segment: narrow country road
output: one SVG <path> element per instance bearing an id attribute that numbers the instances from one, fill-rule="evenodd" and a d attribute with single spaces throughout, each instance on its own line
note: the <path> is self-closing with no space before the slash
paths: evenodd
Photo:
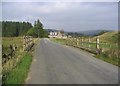
<path id="1" fill-rule="evenodd" d="M 111 64 L 105 62 L 94 57 L 86 52 L 83 51 L 79 49 L 62 45 L 49 41 L 49 39 L 41 39 L 41 40 L 37 46 L 36 45 L 35 53 L 28 77 L 26 81 L 26 84 L 117 84 L 118 82 L 118 67 L 115 66 Z"/>

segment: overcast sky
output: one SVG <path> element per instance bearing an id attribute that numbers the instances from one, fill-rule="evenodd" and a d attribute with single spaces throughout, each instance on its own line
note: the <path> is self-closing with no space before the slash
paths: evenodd
<path id="1" fill-rule="evenodd" d="M 45 29 L 56 29 L 58 30 L 63 29 L 66 31 L 80 31 L 104 29 L 111 30 L 117 30 L 118 28 L 118 9 L 117 2 L 3 2 L 2 5 L 2 19 L 6 21 L 27 21 L 32 23 L 33 24 L 36 19 L 37 21 L 38 17 L 43 24 Z"/>

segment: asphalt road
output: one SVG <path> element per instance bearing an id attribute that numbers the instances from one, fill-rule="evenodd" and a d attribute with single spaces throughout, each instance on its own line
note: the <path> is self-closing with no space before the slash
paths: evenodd
<path id="1" fill-rule="evenodd" d="M 26 80 L 26 84 L 117 84 L 118 82 L 118 67 L 115 66 L 111 64 L 105 62 L 96 58 L 89 54 L 88 53 L 76 48 L 65 46 L 67 45 L 62 45 L 49 41 L 49 39 L 41 39 L 41 40 L 37 46 L 36 46 L 34 58 L 30 69 L 30 72 L 27 79 Z"/>

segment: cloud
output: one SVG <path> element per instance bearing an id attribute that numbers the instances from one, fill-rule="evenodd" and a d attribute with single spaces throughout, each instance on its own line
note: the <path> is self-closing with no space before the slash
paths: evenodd
<path id="1" fill-rule="evenodd" d="M 32 2 L 3 2 L 2 4 L 2 8 L 3 20 L 7 20 L 24 21 L 28 21 L 32 23 L 34 23 L 35 20 L 39 18 L 43 24 L 45 28 L 51 28 L 60 29 L 62 28 L 67 31 L 77 31 L 95 29 L 113 29 L 111 30 L 117 29 L 117 20 L 118 16 L 117 3 L 115 2 L 38 2 L 40 3 Z"/>
<path id="2" fill-rule="evenodd" d="M 3 2 L 119 2 L 119 0 L 0 0 Z"/>

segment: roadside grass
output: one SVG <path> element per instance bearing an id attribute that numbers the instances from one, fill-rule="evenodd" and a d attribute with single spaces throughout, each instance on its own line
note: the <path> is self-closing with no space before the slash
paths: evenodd
<path id="1" fill-rule="evenodd" d="M 23 55 L 23 50 L 22 52 L 23 48 L 23 38 L 21 37 L 3 37 L 2 40 L 2 53 L 6 54 L 10 53 L 10 45 L 14 45 L 13 44 L 17 46 L 17 49 L 15 51 L 15 55 L 12 56 L 12 58 L 8 60 L 7 61 L 6 63 L 2 64 L 3 68 L 2 72 L 3 70 L 3 73 L 5 73 L 9 71 L 17 65 L 17 64 L 21 59 Z M 4 58 L 1 59 L 4 61 Z M 8 57 L 6 58 L 8 59 Z"/>
<path id="2" fill-rule="evenodd" d="M 31 56 L 30 52 L 26 53 L 25 54 L 24 52 L 23 57 L 19 63 L 18 63 L 16 67 L 6 74 L 6 77 L 4 81 L 3 79 L 3 84 L 7 86 L 11 84 L 24 84 L 24 82 L 27 77 L 29 71 L 30 65 L 32 61 L 32 54 Z"/>
<path id="3" fill-rule="evenodd" d="M 58 43 L 62 44 L 66 44 L 66 39 L 60 39 L 54 38 L 50 38 L 50 40 L 55 42 Z"/>
<path id="4" fill-rule="evenodd" d="M 119 59 L 115 57 L 110 58 L 107 54 L 103 53 L 100 54 L 95 56 L 97 58 L 107 62 L 120 67 L 120 64 L 118 63 Z"/>
<path id="5" fill-rule="evenodd" d="M 3 51 L 1 52 L 8 53 L 9 51 L 9 46 L 13 44 L 17 45 L 18 47 L 16 51 L 16 53 L 11 59 L 7 60 L 8 61 L 1 66 L 3 66 L 2 69 L 3 67 L 2 72 L 3 76 L 2 81 L 3 85 L 6 86 L 17 84 L 17 85 L 20 84 L 24 84 L 26 78 L 27 78 L 29 70 L 31 64 L 34 51 L 35 47 L 38 42 L 38 39 L 37 38 L 33 38 L 33 40 L 35 44 L 33 48 L 32 47 L 31 51 L 27 52 L 23 51 L 23 38 L 21 37 L 3 37 L 2 40 L 2 46 L 3 44 L 2 49 Z"/>

